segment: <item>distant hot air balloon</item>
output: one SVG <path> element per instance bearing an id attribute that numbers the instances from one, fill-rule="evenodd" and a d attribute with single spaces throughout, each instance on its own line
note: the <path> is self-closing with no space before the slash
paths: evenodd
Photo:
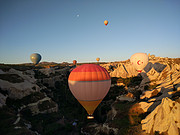
<path id="1" fill-rule="evenodd" d="M 73 64 L 76 65 L 77 61 L 75 60 L 73 60 Z"/>
<path id="2" fill-rule="evenodd" d="M 37 53 L 32 53 L 34 54 L 31 54 L 30 58 L 31 60 L 35 65 L 39 63 L 41 59 L 41 55 Z"/>
<path id="3" fill-rule="evenodd" d="M 100 60 L 99 56 L 97 59 L 96 57 L 96 61 L 99 62 Z"/>
<path id="4" fill-rule="evenodd" d="M 101 102 L 108 92 L 111 84 L 111 79 L 106 69 L 98 65 L 94 64 L 84 64 L 74 69 L 70 74 L 68 80 L 69 87 L 71 91 L 74 96 L 79 102 L 86 110 L 89 116 L 87 116 L 88 119 L 92 119 L 94 118 L 93 115 L 94 111 Z"/>
<path id="5" fill-rule="evenodd" d="M 138 72 L 142 72 L 142 71 L 148 63 L 149 59 L 147 54 L 145 53 L 136 53 L 132 55 L 130 59 L 131 64 L 133 65 Z"/>
<path id="6" fill-rule="evenodd" d="M 108 22 L 106 19 L 104 22 L 104 23 L 107 27 Z"/>

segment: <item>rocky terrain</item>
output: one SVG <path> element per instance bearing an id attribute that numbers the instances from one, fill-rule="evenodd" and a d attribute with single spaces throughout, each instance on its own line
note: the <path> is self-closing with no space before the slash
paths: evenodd
<path id="1" fill-rule="evenodd" d="M 180 74 L 180 58 L 175 58 L 177 59 L 156 57 L 153 55 L 149 55 L 149 64 L 144 68 L 143 72 L 139 73 L 131 65 L 129 60 L 109 63 L 100 63 L 101 66 L 105 67 L 110 74 L 112 83 L 109 92 L 102 102 L 94 112 L 95 120 L 86 120 L 86 112 L 73 96 L 69 90 L 67 80 L 70 72 L 73 67 L 69 64 L 57 64 L 48 65 L 48 63 L 43 63 L 37 66 L 27 65 L 7 65 L 1 64 L 0 69 L 0 135 L 19 135 L 23 134 L 32 135 L 52 135 L 50 134 L 59 135 L 141 135 L 156 134 L 173 135 L 180 135 Z"/>

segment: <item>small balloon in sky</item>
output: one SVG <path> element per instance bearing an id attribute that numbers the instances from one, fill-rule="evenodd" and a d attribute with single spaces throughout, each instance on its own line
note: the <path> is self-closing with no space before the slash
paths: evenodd
<path id="1" fill-rule="evenodd" d="M 104 22 L 104 23 L 107 27 L 108 22 L 106 19 Z"/>
<path id="2" fill-rule="evenodd" d="M 98 58 L 97 56 L 96 61 L 99 62 L 100 60 L 99 56 Z"/>
<path id="3" fill-rule="evenodd" d="M 35 65 L 39 63 L 41 59 L 41 55 L 37 53 L 32 53 L 34 54 L 31 54 L 30 58 L 31 60 Z"/>
<path id="4" fill-rule="evenodd" d="M 81 16 L 79 15 L 78 13 L 77 17 Z"/>
<path id="5" fill-rule="evenodd" d="M 77 61 L 75 60 L 73 60 L 73 64 L 76 65 L 77 63 Z"/>

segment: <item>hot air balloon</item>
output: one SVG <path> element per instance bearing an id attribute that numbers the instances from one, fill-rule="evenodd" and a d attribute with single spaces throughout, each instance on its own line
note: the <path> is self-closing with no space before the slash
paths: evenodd
<path id="1" fill-rule="evenodd" d="M 73 64 L 76 65 L 77 61 L 75 60 L 73 60 Z"/>
<path id="2" fill-rule="evenodd" d="M 84 64 L 74 69 L 70 74 L 68 80 L 69 87 L 71 91 L 74 96 L 85 109 L 86 110 L 88 114 L 87 118 L 89 119 L 93 119 L 94 117 L 93 115 L 94 111 L 101 102 L 108 92 L 111 84 L 111 79 L 106 69 L 98 65 L 94 64 Z"/>
<path id="3" fill-rule="evenodd" d="M 104 22 L 104 23 L 107 27 L 108 22 L 106 19 Z"/>
<path id="4" fill-rule="evenodd" d="M 145 53 L 136 53 L 132 55 L 130 59 L 131 64 L 133 65 L 138 72 L 142 72 L 142 71 L 148 63 L 149 59 L 147 54 Z"/>
<path id="5" fill-rule="evenodd" d="M 99 62 L 100 60 L 99 56 L 97 59 L 96 57 L 96 61 Z"/>
<path id="6" fill-rule="evenodd" d="M 32 53 L 34 54 L 31 54 L 30 58 L 31 60 L 35 65 L 39 63 L 41 59 L 41 55 L 37 53 Z"/>

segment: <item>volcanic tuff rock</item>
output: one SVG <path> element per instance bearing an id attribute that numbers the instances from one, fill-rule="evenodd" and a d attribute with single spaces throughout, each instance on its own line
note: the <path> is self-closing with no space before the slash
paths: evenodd
<path id="1" fill-rule="evenodd" d="M 159 106 L 165 105 L 167 99 L 168 103 L 170 99 L 169 98 L 177 100 L 180 94 L 180 64 L 175 62 L 176 60 L 166 58 L 152 57 L 143 72 L 139 74 L 130 63 L 130 61 L 114 62 L 106 64 L 101 64 L 101 66 L 105 67 L 113 78 L 112 79 L 117 79 L 112 85 L 110 91 L 95 113 L 99 119 L 102 118 L 102 120 L 99 120 L 101 124 L 97 123 L 91 123 L 82 128 L 82 132 L 89 134 L 93 133 L 96 134 L 120 134 L 125 128 L 129 128 L 128 121 L 132 124 L 137 122 L 133 119 L 140 114 L 145 114 L 154 111 L 159 107 L 159 111 L 156 111 L 155 115 L 151 114 L 144 120 L 142 122 L 144 126 L 143 129 L 147 132 L 152 129 L 155 131 L 159 131 L 158 124 L 152 126 L 151 124 L 159 120 L 157 116 L 162 116 L 163 120 L 166 116 L 160 115 L 167 113 L 166 109 L 160 109 Z M 21 71 L 12 68 L 8 70 L 0 70 L 0 108 L 4 105 L 12 107 L 17 106 L 19 111 L 26 114 L 30 110 L 33 115 L 50 112 L 57 112 L 58 110 L 57 102 L 60 102 L 59 106 L 70 107 L 64 103 L 70 97 L 67 92 L 68 88 L 67 83 L 67 78 L 70 67 L 54 67 L 44 68 L 38 68 Z M 179 120 L 174 120 L 174 124 L 169 117 L 170 128 L 166 131 L 161 132 L 173 132 L 171 129 L 177 130 L 176 125 L 178 128 Z M 170 106 L 169 116 L 176 115 L 175 108 L 179 106 L 174 101 L 170 101 L 171 103 L 177 105 Z M 63 94 L 65 101 L 60 99 Z M 146 126 L 151 125 L 151 129 Z M 150 120 L 150 123 L 145 120 Z M 130 102 L 128 101 L 135 101 L 136 102 Z M 101 113 L 104 112 L 102 117 Z M 152 120 L 154 116 L 155 120 Z M 156 113 L 161 112 L 161 114 Z"/>
<path id="2" fill-rule="evenodd" d="M 0 93 L 0 107 L 3 107 L 1 106 L 6 105 L 6 98 L 8 97 Z"/>
<path id="3" fill-rule="evenodd" d="M 147 84 L 151 86 L 155 86 L 155 88 L 149 90 L 143 91 L 143 93 L 140 98 L 141 99 L 146 100 L 149 102 L 145 104 L 152 104 L 153 102 L 155 103 L 153 107 L 152 105 L 149 111 L 152 111 L 160 102 L 163 98 L 167 97 L 171 98 L 175 93 L 179 91 L 180 83 L 180 72 L 176 69 L 178 68 L 174 68 L 174 65 L 170 65 L 172 66 L 171 70 L 169 70 L 169 66 L 168 66 L 163 70 L 159 76 L 156 76 L 156 78 L 154 78 L 154 81 L 150 79 L 149 84 L 147 83 L 142 83 L 147 81 L 144 81 L 144 80 L 150 77 L 151 79 L 151 76 L 150 75 L 143 79 L 141 83 L 141 85 L 144 84 L 146 85 Z M 153 74 L 152 75 L 153 77 Z"/>
<path id="4" fill-rule="evenodd" d="M 153 57 L 149 62 L 142 72 L 139 75 L 142 76 L 142 80 L 139 86 L 133 87 L 129 87 L 128 90 L 129 92 L 131 88 L 132 89 L 138 91 L 138 90 L 143 92 L 140 98 L 142 100 L 147 100 L 145 101 L 140 102 L 140 105 L 144 111 L 152 111 L 156 106 L 160 104 L 161 100 L 165 97 L 169 97 L 170 99 L 178 90 L 179 92 L 180 80 L 180 64 L 176 59 L 172 59 L 159 57 L 154 57 L 153 55 Z M 138 75 L 138 72 L 135 69 L 130 63 L 128 59 L 127 61 L 116 62 L 114 63 L 110 63 L 103 65 L 102 66 L 106 68 L 110 73 L 111 77 L 120 77 L 124 78 L 129 77 L 133 77 Z"/>
<path id="5" fill-rule="evenodd" d="M 135 98 L 133 94 L 131 93 L 127 93 L 129 94 L 117 96 L 116 99 L 120 101 L 127 101 L 131 102 L 135 101 Z"/>
<path id="6" fill-rule="evenodd" d="M 5 72 L 4 72 L 0 69 L 1 72 L 0 77 L 0 89 L 3 91 L 7 91 L 8 93 L 8 97 L 12 98 L 13 99 L 21 99 L 21 98 L 30 94 L 33 92 L 41 90 L 40 89 L 40 87 L 36 84 L 36 80 L 33 75 L 30 75 L 28 74 L 32 72 L 28 72 L 30 71 L 25 72 L 19 71 L 11 68 L 9 71 Z"/>
<path id="7" fill-rule="evenodd" d="M 169 135 L 178 135 L 180 134 L 178 128 L 180 129 L 180 103 L 173 101 L 167 97 L 162 99 L 162 103 L 158 106 L 157 106 L 155 110 L 148 115 L 141 123 L 142 123 L 142 129 L 146 131 L 146 133 L 149 133 L 157 131 L 161 134 L 161 133 L 165 133 L 165 132 Z"/>
<path id="8" fill-rule="evenodd" d="M 40 77 L 38 81 L 43 84 L 48 85 L 48 87 L 55 88 L 56 88 L 56 82 L 58 82 L 58 83 L 63 81 L 65 76 L 69 70 L 70 68 L 68 67 L 66 67 L 62 69 L 50 68 L 40 69 L 39 71 L 43 74 L 47 76 L 41 78 Z"/>
<path id="9" fill-rule="evenodd" d="M 18 111 L 25 110 L 30 109 L 30 110 L 33 116 L 34 115 L 42 113 L 48 113 L 57 112 L 58 110 L 58 106 L 55 102 L 50 99 L 52 98 L 50 98 L 45 95 L 43 96 L 41 96 L 43 97 L 34 102 L 28 101 L 30 102 L 26 105 L 21 106 L 20 110 Z"/>
<path id="10" fill-rule="evenodd" d="M 103 134 L 107 135 L 111 134 L 116 135 L 118 134 L 118 129 L 116 128 L 109 127 L 108 123 L 100 124 L 99 124 L 93 123 L 95 124 L 90 124 L 87 128 L 89 129 L 84 129 L 89 131 L 87 132 L 82 129 L 81 132 L 82 134 L 87 135 L 93 135 L 91 134 L 95 135 L 98 135 Z"/>
<path id="11" fill-rule="evenodd" d="M 112 63 L 114 64 L 110 63 L 105 65 L 100 65 L 106 68 L 110 73 L 110 76 L 113 77 L 120 77 L 125 78 L 135 76 L 139 75 L 138 74 L 138 73 L 134 67 L 132 66 L 130 62 L 125 63 L 121 63 L 122 62 L 118 63 Z"/>
<path id="12" fill-rule="evenodd" d="M 58 106 L 51 98 L 47 97 L 45 93 L 41 93 L 40 90 L 46 89 L 48 88 L 42 84 L 48 84 L 48 87 L 56 88 L 56 82 L 62 83 L 61 82 L 63 81 L 64 77 L 69 69 L 70 68 L 65 68 L 57 69 L 59 68 L 41 69 L 36 69 L 21 71 L 11 68 L 10 70 L 4 71 L 0 69 L 0 107 L 7 104 L 11 106 L 17 106 L 19 111 L 23 111 L 30 110 L 33 116 L 34 115 L 41 113 L 46 113 L 57 112 L 58 110 Z M 8 97 L 8 101 L 6 101 L 7 99 Z"/>

